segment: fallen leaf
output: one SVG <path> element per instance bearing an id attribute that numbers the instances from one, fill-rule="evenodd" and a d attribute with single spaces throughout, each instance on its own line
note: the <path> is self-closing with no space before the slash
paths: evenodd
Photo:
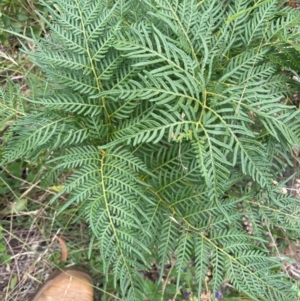
<path id="1" fill-rule="evenodd" d="M 63 239 L 60 237 L 56 235 L 55 236 L 55 237 L 59 243 L 61 247 L 62 251 L 61 249 L 61 261 L 66 261 L 68 256 L 68 253 L 67 246 Z"/>

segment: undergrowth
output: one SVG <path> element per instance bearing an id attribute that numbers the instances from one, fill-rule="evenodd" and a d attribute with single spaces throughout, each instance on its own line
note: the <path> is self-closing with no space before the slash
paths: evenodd
<path id="1" fill-rule="evenodd" d="M 299 111 L 287 101 L 300 85 L 290 74 L 296 77 L 300 68 L 297 44 L 299 40 L 299 12 L 276 0 L 254 1 L 129 0 L 125 1 L 77 0 L 55 0 L 44 4 L 51 17 L 39 16 L 49 29 L 49 34 L 34 40 L 34 50 L 23 44 L 23 51 L 44 74 L 43 87 L 33 95 L 17 97 L 17 92 L 2 91 L 1 115 L 5 126 L 1 155 L 3 167 L 17 160 L 26 160 L 46 168 L 41 180 L 44 187 L 56 187 L 59 191 L 50 203 L 59 206 L 59 216 L 71 209 L 73 221 L 85 220 L 89 226 L 90 243 L 88 257 L 96 258 L 104 278 L 102 285 L 116 288 L 115 296 L 124 300 L 163 300 L 170 298 L 219 299 L 224 287 L 229 286 L 254 300 L 297 300 L 297 287 L 284 271 L 285 263 L 277 250 L 273 253 L 268 244 L 271 237 L 277 233 L 298 240 L 299 218 L 299 199 L 289 196 L 278 181 L 299 151 Z M 158 266 L 154 283 L 145 279 L 145 271 L 151 270 L 151 262 Z M 172 278 L 171 292 L 165 283 Z M 30 104 L 30 111 L 23 110 L 23 104 Z M 181 293 L 187 286 L 193 289 Z M 58 202 L 62 195 L 68 199 Z"/>

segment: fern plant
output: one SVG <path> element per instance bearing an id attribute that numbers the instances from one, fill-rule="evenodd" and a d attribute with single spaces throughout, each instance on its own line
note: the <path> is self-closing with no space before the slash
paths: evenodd
<path id="1" fill-rule="evenodd" d="M 280 270 L 281 262 L 276 256 L 271 256 L 266 245 L 266 233 L 268 229 L 279 228 L 296 236 L 300 225 L 299 214 L 299 201 L 281 193 L 274 182 L 290 162 L 289 158 L 299 146 L 299 111 L 281 101 L 293 90 L 275 58 L 280 49 L 288 50 L 285 43 L 299 39 L 299 12 L 283 6 L 280 1 L 270 0 L 255 1 L 249 0 L 208 1 L 184 0 L 56 0 L 44 4 L 51 15 L 50 21 L 45 19 L 50 29 L 49 34 L 36 42 L 35 50 L 23 49 L 46 76 L 47 86 L 38 96 L 25 99 L 35 105 L 36 110 L 17 119 L 9 128 L 2 164 L 22 158 L 38 159 L 42 156 L 55 167 L 47 177 L 49 181 L 68 169 L 74 171 L 53 201 L 66 192 L 70 197 L 61 207 L 61 212 L 70 206 L 78 206 L 78 217 L 84 217 L 90 226 L 91 234 L 90 252 L 100 253 L 106 278 L 111 270 L 125 300 L 142 300 L 146 297 L 141 271 L 147 269 L 152 259 L 161 267 L 175 257 L 174 268 L 177 272 L 176 285 L 180 286 L 181 272 L 193 259 L 198 290 L 196 294 L 197 300 L 207 288 L 216 293 L 224 281 L 255 300 L 295 300 L 296 294 L 289 280 Z M 242 220 L 244 216 L 248 219 L 252 231 L 245 231 Z M 208 270 L 213 272 L 209 283 L 205 281 Z M 285 64 L 292 68 L 290 60 Z"/>

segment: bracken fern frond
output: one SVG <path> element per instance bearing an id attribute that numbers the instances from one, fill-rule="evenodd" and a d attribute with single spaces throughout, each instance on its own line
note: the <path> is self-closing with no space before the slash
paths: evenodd
<path id="1" fill-rule="evenodd" d="M 70 175 L 53 202 L 66 192 L 68 199 L 61 205 L 60 213 L 71 206 L 78 210 L 78 217 L 84 217 L 90 227 L 91 241 L 90 253 L 100 253 L 106 280 L 112 271 L 115 286 L 119 286 L 122 299 L 139 301 L 152 296 L 145 296 L 146 284 L 140 272 L 148 268 L 152 259 L 162 268 L 171 261 L 176 272 L 176 290 L 180 288 L 184 268 L 192 264 L 198 291 L 194 293 L 198 300 L 208 287 L 215 294 L 225 281 L 254 300 L 295 300 L 296 296 L 289 281 L 280 273 L 280 260 L 268 252 L 265 233 L 274 228 L 290 231 L 297 238 L 299 201 L 283 194 L 273 181 L 282 174 L 293 153 L 300 146 L 299 111 L 281 101 L 295 89 L 286 75 L 281 72 L 282 66 L 296 73 L 292 66 L 298 51 L 293 45 L 299 34 L 299 12 L 281 7 L 279 1 L 271 0 L 261 1 L 237 0 L 220 1 L 172 0 L 106 0 L 54 0 L 55 6 L 47 5 L 52 20 L 43 19 L 49 27 L 49 34 L 36 43 L 36 50 L 23 49 L 44 73 L 49 87 L 36 97 L 26 97 L 27 101 L 38 108 L 29 114 L 15 108 L 14 101 L 7 101 L 6 92 L 0 91 L 6 107 L 0 113 L 7 120 L 14 120 L 7 131 L 2 164 L 24 157 L 35 158 L 43 157 L 53 167 L 49 180 L 60 172 L 69 171 Z M 251 224 L 251 234 L 243 228 L 243 217 Z M 212 273 L 211 281 L 207 282 L 206 275 Z M 160 281 L 164 273 L 163 268 L 160 272 Z"/>

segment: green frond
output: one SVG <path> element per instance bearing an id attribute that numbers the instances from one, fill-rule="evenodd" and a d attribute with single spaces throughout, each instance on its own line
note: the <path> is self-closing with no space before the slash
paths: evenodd
<path id="1" fill-rule="evenodd" d="M 198 294 L 197 292 L 198 298 L 201 294 L 201 293 L 205 279 L 209 267 L 211 252 L 211 248 L 207 241 L 208 240 L 205 240 L 203 236 L 197 236 L 197 235 L 193 237 L 195 253 L 195 262 L 196 276 L 198 280 L 199 278 L 198 287 Z"/>
<path id="2" fill-rule="evenodd" d="M 263 187 L 267 185 L 271 182 L 272 175 L 268 172 L 271 168 L 270 163 L 267 158 L 264 152 L 264 148 L 262 146 L 259 142 L 244 138 L 242 140 L 241 137 L 236 145 L 235 150 L 237 153 L 240 149 L 240 165 L 243 173 L 249 175 L 259 183 Z"/>
<path id="3" fill-rule="evenodd" d="M 2 87 L 0 87 L 0 131 L 3 131 L 8 126 L 11 121 L 15 120 L 20 117 L 26 115 L 26 108 L 23 102 L 21 101 L 20 88 L 16 85 L 9 81 L 6 89 Z"/>
<path id="4" fill-rule="evenodd" d="M 270 21 L 275 16 L 273 15 L 277 12 L 278 4 L 274 1 L 265 1 L 265 3 L 260 6 L 259 7 L 259 8 L 250 13 L 250 20 L 247 22 L 248 24 L 245 30 L 244 39 L 245 46 L 246 45 L 255 44 L 259 45 L 262 41 L 262 40 L 257 39 L 258 34 L 256 33 L 261 33 L 261 32 L 265 33 L 266 30 Z"/>
<path id="5" fill-rule="evenodd" d="M 118 5 L 118 3 L 117 3 L 110 9 L 108 9 L 104 7 L 100 10 L 96 10 L 96 15 L 94 11 L 91 15 L 87 16 L 87 11 L 85 11 L 83 16 L 82 17 L 82 26 L 84 26 L 85 35 L 87 43 L 91 43 L 96 42 L 96 41 L 100 35 L 101 37 L 105 31 L 106 31 L 108 23 L 110 22 L 114 14 L 114 11 Z"/>
<path id="6" fill-rule="evenodd" d="M 267 258 L 259 251 L 250 251 L 245 252 L 241 252 L 237 255 L 238 261 L 234 260 L 228 260 L 226 264 L 226 268 L 228 275 L 234 284 L 239 290 L 246 291 L 248 296 L 254 300 L 260 300 L 261 298 L 269 300 L 283 300 L 286 298 L 293 299 L 293 293 L 287 286 L 282 275 L 273 275 L 268 274 L 268 270 L 279 268 L 280 264 L 278 260 L 273 258 Z"/>
<path id="7" fill-rule="evenodd" d="M 131 143 L 134 145 L 146 142 L 158 143 L 164 136 L 167 141 L 171 141 L 172 137 L 176 137 L 180 132 L 187 133 L 189 130 L 189 125 L 193 122 L 186 120 L 182 119 L 179 113 L 174 114 L 170 114 L 167 112 L 161 111 L 162 116 L 155 113 L 157 112 L 150 113 L 148 118 L 143 120 L 135 119 L 123 123 L 121 128 L 113 133 L 112 134 L 113 141 L 111 145 L 118 143 L 125 140 L 127 144 Z"/>
<path id="8" fill-rule="evenodd" d="M 176 263 L 177 281 L 176 285 L 178 289 L 180 285 L 181 275 L 183 270 L 188 266 L 190 261 L 191 261 L 193 249 L 194 249 L 193 242 L 191 238 L 191 234 L 188 231 L 184 230 L 182 234 L 181 232 L 178 238 L 178 247 L 175 254 L 176 254 Z"/>
<path id="9" fill-rule="evenodd" d="M 106 123 L 103 119 L 96 115 L 97 116 L 91 116 L 87 119 L 85 121 L 85 125 L 89 130 L 89 142 L 91 145 L 95 145 L 102 144 L 103 142 L 108 140 L 109 138 L 110 125 Z"/>
<path id="10" fill-rule="evenodd" d="M 80 3 L 81 7 L 81 13 L 83 17 L 85 25 L 88 25 L 96 20 L 103 10 L 107 11 L 107 5 L 102 1 L 96 1 L 89 0 L 85 1 L 80 1 L 76 3 Z"/>
<path id="11" fill-rule="evenodd" d="M 276 40 L 279 44 L 284 41 L 286 42 L 291 41 L 298 37 L 299 37 L 299 29 L 298 27 L 300 14 L 298 10 L 293 9 L 287 5 L 285 8 L 281 7 L 276 13 L 276 18 L 273 18 L 269 24 L 267 35 L 270 40 Z M 281 41 L 277 38 L 282 38 Z"/>
<path id="12" fill-rule="evenodd" d="M 34 116 L 26 116 L 14 123 L 12 127 L 8 130 L 12 133 L 17 133 L 17 135 L 12 135 L 8 142 L 7 150 L 3 158 L 3 162 L 9 162 L 23 156 L 27 158 L 31 157 L 35 157 L 39 155 L 46 149 L 55 149 L 63 146 L 82 143 L 88 137 L 88 130 L 82 126 L 79 125 L 74 127 L 74 118 L 69 116 L 63 116 L 56 114 L 51 115 L 41 114 L 41 113 Z M 23 137 L 20 141 L 19 137 Z"/>
<path id="13" fill-rule="evenodd" d="M 288 70 L 299 70 L 300 65 L 299 60 L 300 53 L 292 44 L 283 42 L 279 42 L 281 43 L 276 43 L 268 55 L 269 59 L 276 64 L 285 68 Z"/>
<path id="14" fill-rule="evenodd" d="M 75 113 L 79 115 L 92 117 L 102 114 L 103 108 L 97 99 L 89 99 L 85 98 L 79 93 L 70 94 L 64 93 L 60 93 L 62 94 L 52 95 L 36 100 L 26 99 L 33 103 L 41 104 L 46 107 L 50 109 L 56 110 L 56 109 L 71 113 Z"/>
<path id="15" fill-rule="evenodd" d="M 62 211 L 73 203 L 81 203 L 85 204 L 84 211 L 94 237 L 98 239 L 101 255 L 106 263 L 105 268 L 106 273 L 111 268 L 114 270 L 115 280 L 122 279 L 123 283 L 121 287 L 124 293 L 131 289 L 133 295 L 138 293 L 136 280 L 141 278 L 136 269 L 137 259 L 145 263 L 144 254 L 148 249 L 146 245 L 140 240 L 141 236 L 149 236 L 149 234 L 142 225 L 141 220 L 147 219 L 145 214 L 143 208 L 139 206 L 140 202 L 153 202 L 143 193 L 143 188 L 146 184 L 139 179 L 139 175 L 147 174 L 153 176 L 147 169 L 139 159 L 131 154 L 123 148 L 117 148 L 113 150 L 100 150 L 94 147 L 72 148 L 67 155 L 63 156 L 58 160 L 65 162 L 57 165 L 57 168 L 75 168 L 79 169 L 68 179 L 67 185 L 62 193 L 67 192 L 73 194 L 68 201 L 61 209 Z M 128 257 L 134 254 L 134 259 L 131 263 Z"/>
<path id="16" fill-rule="evenodd" d="M 175 252 L 177 244 L 177 239 L 179 235 L 179 228 L 172 218 L 172 216 L 166 216 L 168 215 L 164 216 L 164 220 L 162 221 L 160 229 L 161 229 L 159 237 L 158 253 L 159 259 L 159 265 L 163 266 L 169 262 L 171 258 L 173 253 Z"/>
<path id="17" fill-rule="evenodd" d="M 242 77 L 244 72 L 248 72 L 250 71 L 252 75 L 252 68 L 253 68 L 262 60 L 264 56 L 267 52 L 267 50 L 263 49 L 260 50 L 252 49 L 251 50 L 243 52 L 242 54 L 239 54 L 231 59 L 227 66 L 227 67 L 224 71 L 224 76 L 222 76 L 219 80 L 219 81 L 223 81 L 227 80 L 231 83 L 235 83 L 237 80 L 238 82 L 241 75 Z"/>
<path id="18" fill-rule="evenodd" d="M 277 189 L 277 191 L 273 189 L 267 194 L 261 194 L 257 196 L 257 200 L 248 201 L 250 205 L 258 211 L 252 216 L 259 216 L 261 221 L 265 223 L 270 227 L 276 226 L 280 227 L 284 224 L 286 228 L 290 230 L 294 230 L 298 229 L 299 225 L 299 221 L 298 217 L 299 211 L 299 200 L 283 193 L 282 190 L 282 186 Z"/>
<path id="19" fill-rule="evenodd" d="M 210 262 L 213 268 L 212 275 L 212 288 L 213 292 L 217 292 L 219 287 L 220 287 L 224 278 L 224 274 L 223 274 L 225 269 L 224 266 L 226 262 L 226 256 L 221 252 L 216 251 L 212 254 Z"/>

